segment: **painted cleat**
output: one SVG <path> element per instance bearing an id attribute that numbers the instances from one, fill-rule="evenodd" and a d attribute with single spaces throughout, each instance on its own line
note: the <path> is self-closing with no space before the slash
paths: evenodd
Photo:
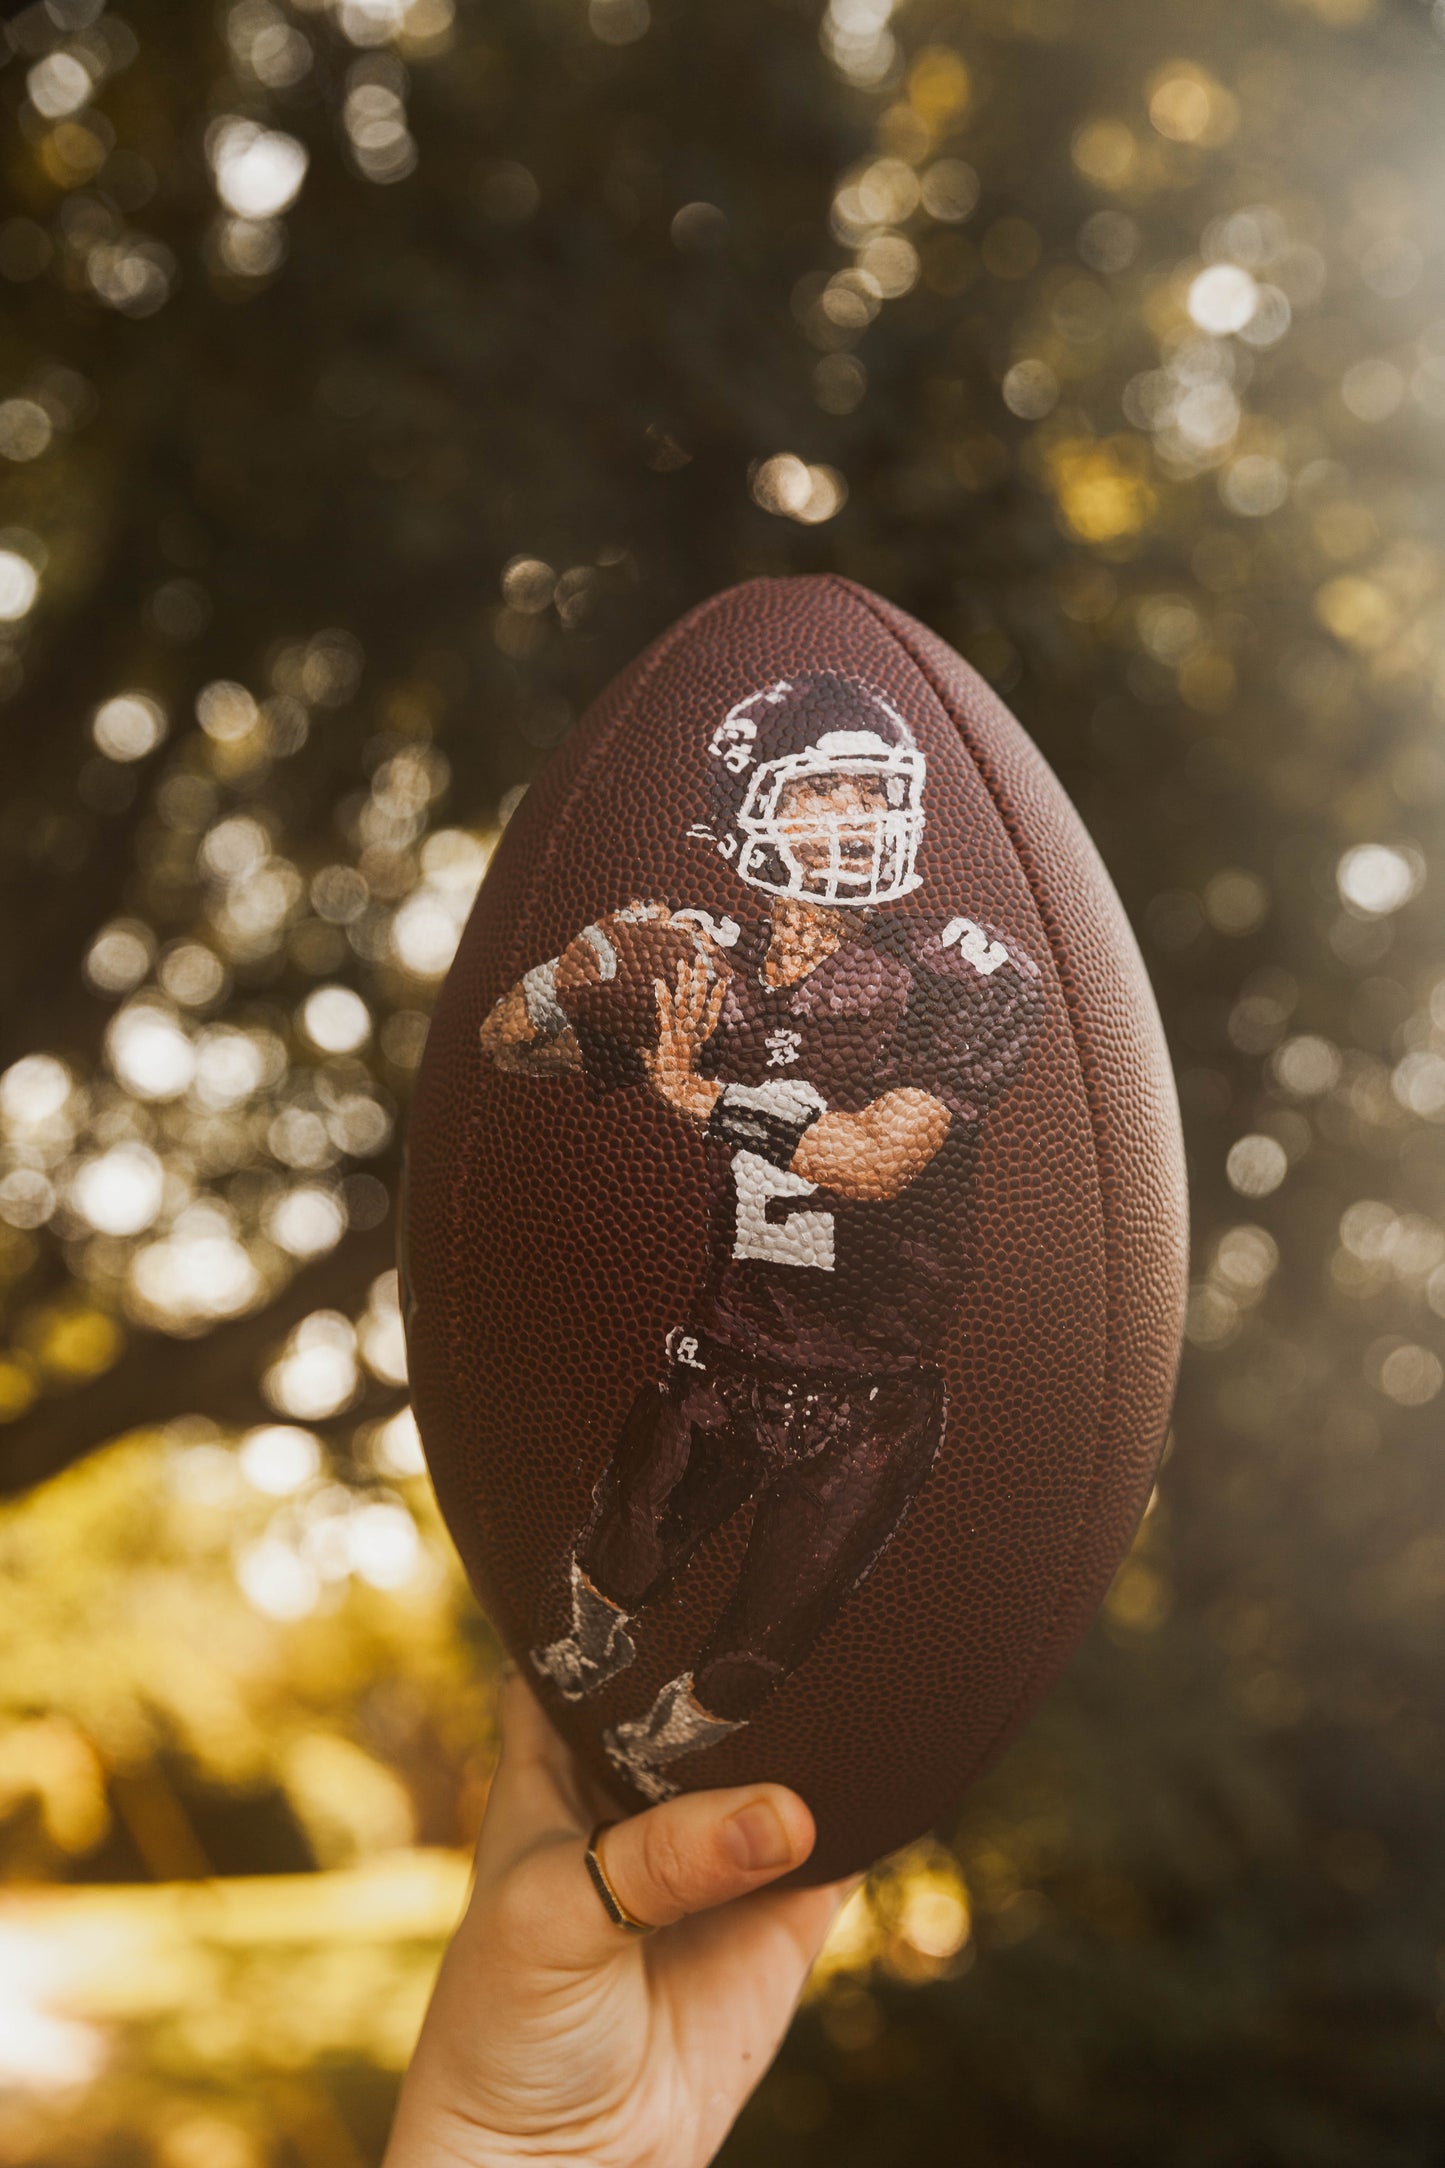
<path id="1" fill-rule="evenodd" d="M 654 1803 L 673 1796 L 679 1787 L 661 1772 L 673 1761 L 721 1741 L 742 1727 L 742 1720 L 727 1720 L 709 1713 L 695 1698 L 691 1671 L 665 1683 L 645 1717 L 618 1724 L 604 1733 L 603 1744 L 611 1764 L 630 1787 Z"/>
<path id="2" fill-rule="evenodd" d="M 597 1591 L 574 1559 L 571 1566 L 572 1631 L 555 1642 L 530 1651 L 530 1661 L 536 1671 L 550 1681 L 563 1698 L 577 1701 L 600 1689 L 634 1662 L 635 1644 L 625 1629 L 629 1616 Z"/>

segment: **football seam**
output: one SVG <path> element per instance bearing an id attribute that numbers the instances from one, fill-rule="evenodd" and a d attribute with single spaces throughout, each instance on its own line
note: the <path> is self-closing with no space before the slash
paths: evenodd
<path id="1" fill-rule="evenodd" d="M 1032 877 L 1013 819 L 1000 800 L 990 764 L 925 656 L 917 653 L 907 637 L 882 616 L 868 593 L 841 575 L 831 574 L 826 577 L 870 616 L 916 667 L 953 726 L 982 781 L 1001 824 L 1037 912 L 1058 980 L 1088 1117 L 1096 1196 L 1103 1200 L 1096 1106 L 1087 1068 L 1080 1051 L 1074 1008 L 1049 922 L 1054 914 L 1046 909 Z M 1095 1438 L 1088 1494 L 1081 1509 L 1068 1555 L 1073 1566 L 1097 1520 L 1101 1502 L 1104 1409 L 1110 1397 L 1116 1357 L 1116 1311 L 1110 1279 L 1105 1271 L 1105 1324 L 1102 1390 L 1095 1416 Z M 1006 1741 L 1019 1713 L 1027 1708 L 1047 1665 L 1047 1653 L 1064 1608 L 1068 1583 L 1063 1584 L 1050 1613 L 1038 1655 L 974 1765 L 982 1768 L 1001 1741 Z M 1105 1215 L 1103 1240 L 1106 1263 L 1111 1249 Z"/>

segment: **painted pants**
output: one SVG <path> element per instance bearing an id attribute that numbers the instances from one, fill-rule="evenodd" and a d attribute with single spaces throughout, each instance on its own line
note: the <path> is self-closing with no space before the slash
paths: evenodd
<path id="1" fill-rule="evenodd" d="M 578 1563 L 601 1594 L 633 1617 L 667 1587 L 703 1539 L 752 1498 L 755 1507 L 747 1549 L 730 1599 L 693 1667 L 695 1698 L 712 1714 L 737 1721 L 749 1717 L 779 1682 L 797 1667 L 885 1548 L 933 1463 L 945 1429 L 943 1373 L 928 1365 L 893 1375 L 765 1370 L 702 1333 L 674 1332 L 672 1369 L 665 1385 L 644 1388 L 629 1412 L 616 1452 L 596 1491 L 593 1516 L 577 1547 Z"/>

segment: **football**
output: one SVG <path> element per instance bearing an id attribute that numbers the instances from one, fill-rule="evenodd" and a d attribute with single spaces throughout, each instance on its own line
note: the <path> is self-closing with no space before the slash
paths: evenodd
<path id="1" fill-rule="evenodd" d="M 773 1779 L 797 1788 L 817 1817 L 814 1882 L 858 1869 L 937 1822 L 1034 1710 L 1092 1617 L 1148 1499 L 1170 1412 L 1182 1327 L 1187 1213 L 1178 1111 L 1162 1030 L 1142 961 L 1108 874 L 1059 784 L 1021 727 L 968 665 L 918 622 L 844 577 L 754 580 L 703 603 L 666 632 L 606 690 L 528 791 L 504 832 L 438 1002 L 412 1113 L 403 1204 L 402 1271 L 414 1405 L 440 1504 L 482 1604 L 581 1762 L 625 1809 L 700 1787 Z"/>
<path id="2" fill-rule="evenodd" d="M 627 1058 L 655 1051 L 658 1039 L 657 983 L 674 989 L 678 970 L 699 965 L 711 982 L 728 975 L 727 948 L 738 932 L 737 922 L 686 912 L 674 917 L 664 906 L 635 903 L 589 924 L 557 959 L 555 997 L 594 1065 L 624 1068 L 629 1077 L 642 1071 L 627 1067 Z"/>

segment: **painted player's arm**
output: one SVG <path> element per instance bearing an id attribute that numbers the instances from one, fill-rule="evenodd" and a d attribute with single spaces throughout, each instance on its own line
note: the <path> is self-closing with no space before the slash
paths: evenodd
<path id="1" fill-rule="evenodd" d="M 542 1075 L 577 1069 L 581 1064 L 582 1054 L 575 1035 L 555 996 L 555 959 L 532 970 L 496 1003 L 480 1028 L 480 1042 L 484 1059 L 498 1069 L 532 1075 Z"/>
<path id="2" fill-rule="evenodd" d="M 953 1116 L 940 1100 L 918 1088 L 904 1087 L 884 1093 L 857 1112 L 826 1111 L 805 1130 L 789 1162 L 789 1170 L 831 1193 L 856 1201 L 887 1201 L 897 1196 L 923 1171 L 945 1141 Z"/>
<path id="3" fill-rule="evenodd" d="M 747 1107 L 739 1116 L 740 1125 L 762 1123 L 769 1130 L 764 1152 L 795 1173 L 838 1196 L 859 1201 L 886 1201 L 898 1195 L 923 1170 L 945 1140 L 953 1116 L 940 1100 L 922 1089 L 903 1087 L 886 1092 L 855 1113 L 801 1106 L 795 1118 L 802 1130 L 789 1152 L 789 1117 Z M 680 967 L 673 989 L 656 981 L 660 1042 L 648 1065 L 654 1087 L 676 1110 L 701 1125 L 714 1125 L 725 1086 L 697 1073 L 698 1056 L 717 1024 L 726 988 L 710 982 L 699 964 L 690 971 Z"/>
<path id="4" fill-rule="evenodd" d="M 1016 1075 L 1041 1025 L 1048 1004 L 1039 967 L 1014 936 L 990 925 L 959 917 L 946 926 L 938 950 L 925 957 L 930 988 L 918 1011 L 932 1023 L 952 1016 L 957 1042 L 949 1048 L 946 1028 L 934 1051 L 972 1099 L 997 1097 Z"/>

